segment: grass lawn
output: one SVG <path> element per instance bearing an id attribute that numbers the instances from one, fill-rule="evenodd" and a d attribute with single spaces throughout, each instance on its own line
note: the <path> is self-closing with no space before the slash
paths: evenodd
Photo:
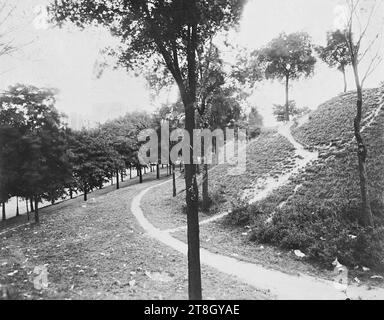
<path id="1" fill-rule="evenodd" d="M 145 176 L 143 185 L 125 183 L 120 190 L 109 192 L 102 191 L 93 193 L 90 198 L 94 197 L 95 201 L 89 201 L 85 207 L 81 198 L 70 200 L 41 210 L 41 222 L 39 226 L 32 225 L 13 231 L 1 236 L 0 253 L 0 286 L 8 286 L 14 298 L 25 299 L 187 299 L 187 270 L 186 257 L 164 246 L 146 235 L 130 212 L 130 201 L 135 194 L 154 183 L 154 174 Z M 206 299 L 265 299 L 266 295 L 236 281 L 210 268 L 203 267 L 203 294 Z M 37 266 L 46 266 L 48 273 L 48 289 L 36 290 L 33 284 L 35 276 L 34 271 Z"/>

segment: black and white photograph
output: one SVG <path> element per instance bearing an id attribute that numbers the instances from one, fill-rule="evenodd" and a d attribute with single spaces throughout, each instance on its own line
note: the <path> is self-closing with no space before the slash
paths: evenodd
<path id="1" fill-rule="evenodd" d="M 171 318 L 187 319 L 193 316 L 238 317 L 245 314 L 241 301 L 290 300 L 384 300 L 384 0 L 0 0 L 0 300 L 121 300 L 140 305 L 136 310 L 144 319 Z"/>

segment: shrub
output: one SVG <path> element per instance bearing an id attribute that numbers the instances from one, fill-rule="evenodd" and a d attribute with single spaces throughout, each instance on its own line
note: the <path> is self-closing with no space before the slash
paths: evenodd
<path id="1" fill-rule="evenodd" d="M 251 235 L 250 240 L 274 245 L 284 249 L 299 249 L 307 255 L 308 259 L 318 263 L 324 267 L 332 267 L 331 262 L 337 257 L 341 263 L 349 267 L 353 267 L 357 265 L 369 267 L 380 271 L 384 269 L 384 227 L 378 227 L 375 229 L 362 227 L 358 225 L 356 219 L 348 215 L 341 212 L 336 214 L 325 209 L 317 212 L 310 212 L 305 209 L 298 211 L 277 211 L 270 223 L 260 222 L 253 226 L 253 231 Z"/>
<path id="2" fill-rule="evenodd" d="M 243 227 L 250 224 L 254 221 L 256 215 L 259 213 L 256 207 L 251 205 L 247 205 L 246 203 L 239 201 L 236 205 L 232 210 L 229 215 L 227 215 L 223 221 L 224 224 L 228 226 L 239 227 Z"/>

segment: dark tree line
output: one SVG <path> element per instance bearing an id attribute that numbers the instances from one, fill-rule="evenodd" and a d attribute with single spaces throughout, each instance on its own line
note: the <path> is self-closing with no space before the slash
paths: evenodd
<path id="1" fill-rule="evenodd" d="M 0 96 L 0 201 L 2 205 L 2 219 L 6 220 L 6 202 L 13 197 L 24 198 L 29 204 L 31 210 L 35 212 L 35 221 L 39 223 L 39 203 L 44 200 L 53 203 L 58 200 L 68 197 L 73 197 L 74 193 L 83 192 L 85 201 L 90 191 L 101 187 L 115 177 L 117 188 L 128 172 L 132 178 L 132 169 L 136 170 L 142 183 L 142 166 L 138 160 L 137 155 L 140 145 L 137 140 L 138 133 L 142 130 L 153 126 L 153 116 L 143 112 L 130 113 L 118 119 L 108 122 L 93 129 L 76 131 L 69 129 L 65 123 L 65 119 L 55 108 L 55 100 L 56 90 L 18 84 L 11 87 Z M 19 211 L 17 206 L 17 215 Z"/>

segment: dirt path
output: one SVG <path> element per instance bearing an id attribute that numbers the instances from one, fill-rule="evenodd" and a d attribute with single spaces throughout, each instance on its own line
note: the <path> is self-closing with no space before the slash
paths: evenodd
<path id="1" fill-rule="evenodd" d="M 305 149 L 304 146 L 297 142 L 291 134 L 291 127 L 294 123 L 290 122 L 278 127 L 278 133 L 284 137 L 294 146 L 296 155 L 295 166 L 285 174 L 281 174 L 277 179 L 273 177 L 262 178 L 260 182 L 256 182 L 256 187 L 245 192 L 243 196 L 243 199 L 247 200 L 249 204 L 257 202 L 267 197 L 271 193 L 289 182 L 291 177 L 297 174 L 311 162 L 318 159 L 319 154 L 317 150 L 312 152 Z M 204 220 L 199 223 L 202 225 L 222 219 L 231 212 L 227 211 Z M 171 233 L 186 229 L 186 226 L 182 227 L 174 228 L 166 230 L 166 231 Z M 307 119 L 304 117 L 298 120 L 300 123 L 304 123 Z M 284 206 L 284 203 L 280 204 Z"/>
<path id="2" fill-rule="evenodd" d="M 250 204 L 257 202 L 267 197 L 270 193 L 288 183 L 290 178 L 294 175 L 298 174 L 300 170 L 307 166 L 310 162 L 316 160 L 318 157 L 318 151 L 311 152 L 305 149 L 304 146 L 297 142 L 293 137 L 290 128 L 293 124 L 289 122 L 289 123 L 279 126 L 278 133 L 284 137 L 295 147 L 296 159 L 294 168 L 288 172 L 284 174 L 279 175 L 277 179 L 273 177 L 268 177 L 263 180 L 261 184 L 257 182 L 256 185 L 260 185 L 262 188 L 255 187 L 251 194 L 249 191 L 243 196 L 248 202 Z"/>
<path id="3" fill-rule="evenodd" d="M 201 249 L 201 262 L 229 275 L 233 276 L 247 284 L 259 289 L 269 291 L 275 298 L 281 299 L 384 299 L 384 290 L 380 289 L 374 289 L 363 286 L 350 285 L 346 292 L 339 288 L 334 282 L 320 279 L 307 275 L 293 276 L 279 271 L 267 269 L 259 265 L 241 261 L 237 259 L 211 252 L 205 249 Z M 292 176 L 298 173 L 303 168 L 318 158 L 318 151 L 310 152 L 294 139 L 290 131 L 291 123 L 288 123 L 279 127 L 278 133 L 287 138 L 296 150 L 296 160 L 295 167 L 287 173 L 280 175 L 278 179 L 271 178 L 266 180 L 262 190 L 255 190 L 253 195 L 248 201 L 252 203 L 263 199 L 276 189 L 287 183 Z M 186 228 L 182 227 L 165 230 L 156 229 L 146 218 L 140 206 L 140 201 L 145 194 L 153 188 L 158 186 L 153 186 L 143 191 L 133 199 L 131 210 L 141 225 L 149 235 L 168 246 L 187 256 L 187 245 L 182 242 L 169 234 Z M 228 213 L 223 213 L 201 222 L 201 224 L 209 223 L 224 217 Z"/>
<path id="4" fill-rule="evenodd" d="M 202 264 L 210 266 L 243 282 L 260 290 L 271 293 L 271 298 L 282 299 L 344 299 L 348 298 L 353 299 L 384 299 L 384 290 L 352 285 L 348 287 L 346 293 L 340 289 L 334 282 L 320 279 L 311 276 L 300 274 L 300 276 L 289 275 L 282 272 L 268 269 L 256 264 L 240 261 L 234 258 L 211 252 L 205 249 L 201 249 L 201 260 Z M 145 216 L 140 205 L 141 200 L 151 189 L 159 187 L 169 182 L 168 181 L 150 187 L 140 192 L 131 202 L 131 211 L 145 231 L 153 238 L 181 253 L 187 256 L 187 245 L 183 242 L 171 236 L 169 232 L 160 230 L 152 225 Z"/>

